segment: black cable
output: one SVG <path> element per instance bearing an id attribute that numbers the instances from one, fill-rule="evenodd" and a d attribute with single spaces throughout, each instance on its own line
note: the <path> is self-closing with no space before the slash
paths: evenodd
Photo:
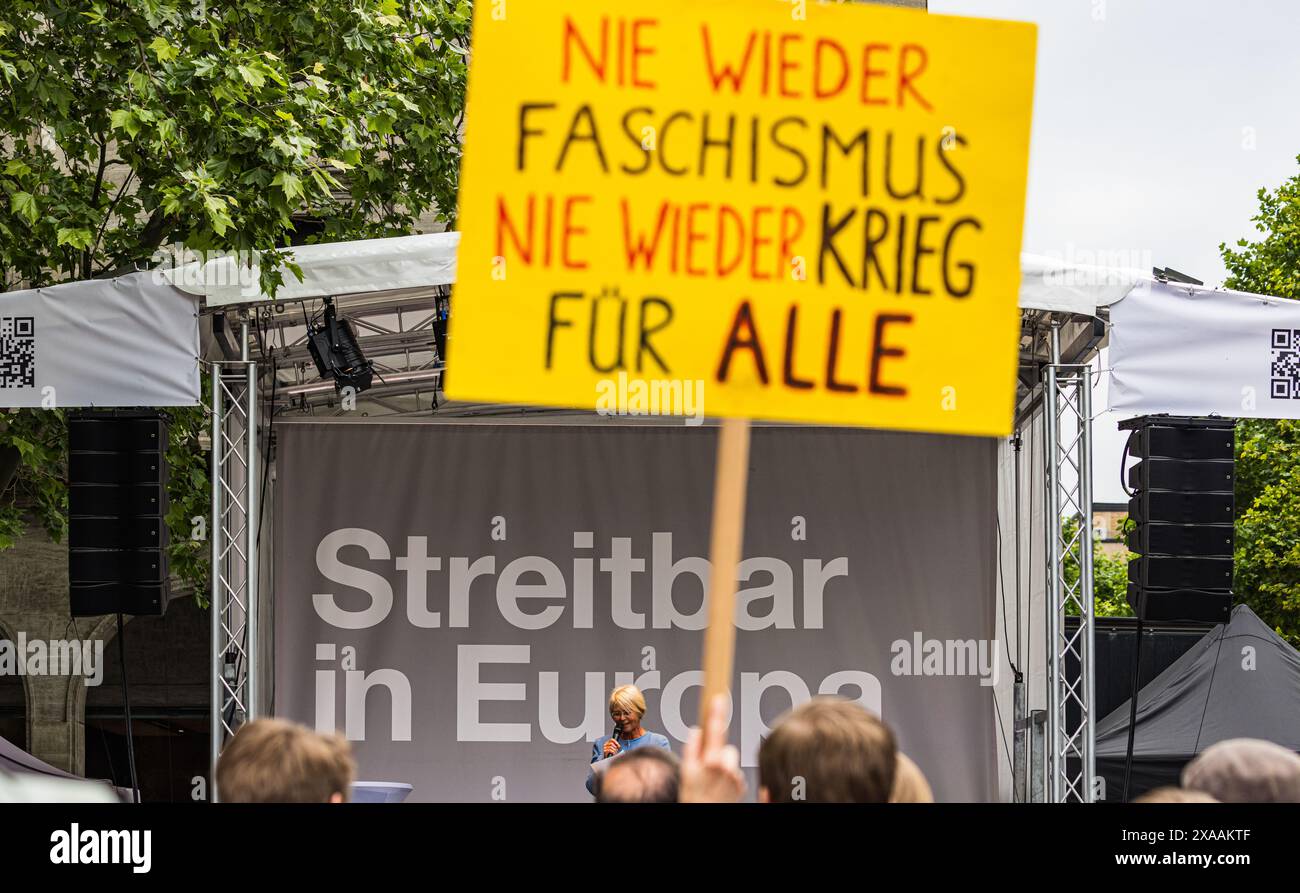
<path id="1" fill-rule="evenodd" d="M 1129 451 L 1132 435 L 1131 433 L 1129 439 L 1126 440 L 1125 446 L 1122 454 L 1120 466 L 1120 480 L 1121 486 L 1125 493 L 1131 498 L 1137 495 L 1136 490 L 1129 490 L 1126 478 L 1126 463 L 1129 456 Z"/>
<path id="2" fill-rule="evenodd" d="M 1005 733 L 997 737 L 1002 738 L 1003 750 L 1008 761 L 1008 765 L 1013 779 L 1015 774 L 1015 765 L 1007 740 Z M 993 699 L 999 729 L 1003 729 L 1003 723 L 997 698 L 995 691 Z"/>
<path id="3" fill-rule="evenodd" d="M 1033 544 L 1036 537 L 1029 535 L 1028 540 L 1026 568 L 1028 572 L 1027 577 L 1027 584 L 1032 596 L 1027 601 L 1026 609 L 1025 630 L 1032 631 L 1032 611 L 1033 603 L 1032 592 Z M 1032 483 L 1034 479 L 1034 465 L 1035 447 L 1031 444 L 1028 448 L 1030 456 L 1029 478 Z M 1031 634 L 1025 653 L 1025 662 L 1032 667 L 1032 644 L 1033 638 Z M 1031 419 L 1029 434 L 1032 440 L 1034 427 Z M 1031 526 L 1033 513 L 1031 504 L 1029 515 Z M 1028 710 L 1028 702 L 1026 706 Z"/>
<path id="4" fill-rule="evenodd" d="M 121 671 L 123 700 L 125 712 L 127 749 L 128 755 L 129 775 L 133 796 L 133 802 L 139 804 L 140 796 L 135 758 L 133 736 L 133 725 L 129 694 L 124 637 L 124 626 L 122 612 L 117 612 L 119 658 Z"/>
<path id="5" fill-rule="evenodd" d="M 96 726 L 107 763 L 110 777 L 112 784 L 115 789 L 118 787 L 118 782 L 114 763 L 111 748 L 108 743 L 103 723 L 99 722 Z"/>
<path id="6" fill-rule="evenodd" d="M 265 522 L 266 505 L 271 500 L 267 497 L 273 445 L 275 410 L 275 395 L 278 383 L 278 372 L 276 368 L 272 349 L 269 359 L 272 377 L 269 401 L 269 411 L 265 414 L 267 431 L 265 452 L 262 457 L 262 479 L 259 494 L 257 543 L 259 556 L 260 553 Z M 248 568 L 248 574 L 260 574 L 260 567 Z M 275 560 L 271 560 L 272 568 Z"/>
<path id="7" fill-rule="evenodd" d="M 272 499 L 268 496 L 269 473 L 275 448 L 274 423 L 276 416 L 275 396 L 278 386 L 278 370 L 275 365 L 273 356 L 274 348 L 272 348 L 271 366 L 273 375 L 270 396 L 270 409 L 267 415 L 267 443 L 266 452 L 263 458 L 263 478 L 259 509 L 259 556 L 262 532 L 265 526 L 263 520 L 267 505 Z M 269 591 L 275 593 L 275 576 L 276 562 L 273 553 L 269 562 Z M 270 699 L 266 702 L 274 704 L 274 684 L 272 680 Z"/>
<path id="8" fill-rule="evenodd" d="M 1122 796 L 1122 802 L 1129 802 L 1129 796 L 1135 738 L 1140 672 L 1140 656 L 1144 624 L 1143 617 L 1145 613 L 1146 595 L 1145 591 L 1140 591 L 1138 609 L 1137 637 L 1134 648 L 1134 658 L 1131 682 L 1130 713 L 1125 760 L 1125 769 Z M 1127 438 L 1121 458 L 1119 473 L 1121 488 L 1132 499 L 1138 492 L 1129 489 L 1126 478 L 1126 466 L 1134 431 Z"/>
<path id="9" fill-rule="evenodd" d="M 259 506 L 257 542 L 259 547 L 261 543 L 266 501 L 264 497 L 269 483 L 270 458 L 272 449 L 273 437 L 273 427 L 275 415 L 275 396 L 278 383 L 278 372 L 276 368 L 272 351 L 267 356 L 271 371 L 272 379 L 268 404 L 268 410 L 265 414 L 267 431 L 266 436 L 266 447 L 262 458 L 263 462 L 262 477 L 259 493 Z"/>
<path id="10" fill-rule="evenodd" d="M 1021 671 L 1012 658 L 1009 642 L 1009 630 L 1006 611 L 1005 577 L 1002 565 L 1002 538 L 1000 522 L 1000 514 L 995 518 L 998 564 L 999 591 L 1001 595 L 1003 636 L 1007 660 L 1018 680 L 1021 676 Z"/>
<path id="11" fill-rule="evenodd" d="M 267 490 L 269 483 L 269 473 L 273 443 L 274 401 L 277 376 L 273 368 L 273 378 L 270 398 L 271 412 L 267 414 L 266 423 L 267 431 L 265 452 L 262 457 L 263 467 L 262 480 L 258 494 L 259 502 L 259 509 L 257 543 L 261 544 Z"/>
<path id="12" fill-rule="evenodd" d="M 1125 761 L 1125 768 L 1121 802 L 1129 802 L 1130 783 L 1133 762 L 1140 674 L 1140 656 L 1144 624 L 1143 617 L 1145 613 L 1145 592 L 1139 597 L 1139 606 L 1131 684 L 1130 710 Z"/>
<path id="13" fill-rule="evenodd" d="M 1009 629 L 1006 612 L 1005 575 L 1002 562 L 1002 537 L 999 511 L 995 515 L 995 526 L 996 532 L 999 588 L 1002 605 L 1002 621 L 1005 651 L 1008 663 L 1012 669 L 1017 683 L 1023 679 L 1022 671 L 1012 658 L 1009 643 Z M 1015 774 L 1015 764 L 1005 732 L 1001 736 L 1010 772 L 1013 778 Z M 993 700 L 999 729 L 1004 728 L 997 696 L 995 691 Z M 1022 632 L 1018 627 L 1017 632 L 1018 649 L 1022 640 Z M 1017 465 L 1019 461 L 1019 451 L 1017 448 L 1015 458 Z M 1020 594 L 1017 589 L 1016 597 L 1019 603 Z M 1015 734 L 1014 721 L 1012 733 Z M 1020 534 L 1017 529 L 1017 539 Z M 1020 567 L 1017 562 L 1017 572 Z"/>
<path id="14" fill-rule="evenodd" d="M 175 727 L 172 725 L 167 725 L 163 727 L 168 731 L 167 740 L 168 776 L 169 781 L 168 790 L 168 798 L 169 802 L 177 802 L 176 793 L 173 786 L 175 777 L 173 755 L 173 744 L 175 737 Z"/>
<path id="15" fill-rule="evenodd" d="M 1021 549 L 1022 542 L 1021 529 L 1021 477 L 1020 454 L 1024 445 L 1021 428 L 1017 424 L 1013 438 L 1014 463 L 1013 486 L 1014 509 L 1013 513 L 1015 536 L 1013 559 L 1015 563 L 1015 580 L 1017 635 L 1017 644 L 1016 653 L 1019 660 L 1023 663 L 1025 656 L 1022 598 L 1024 590 L 1022 572 Z"/>
<path id="16" fill-rule="evenodd" d="M 1216 655 L 1209 683 L 1207 687 L 1207 694 L 1200 721 L 1196 740 L 1193 750 L 1194 754 L 1199 753 L 1199 743 L 1209 702 L 1221 652 L 1223 641 L 1226 635 L 1231 616 L 1228 621 L 1223 623 L 1216 651 Z"/>
<path id="17" fill-rule="evenodd" d="M 259 353 L 266 354 L 265 341 L 261 326 L 262 314 L 254 310 L 252 315 L 253 319 L 253 330 Z"/>

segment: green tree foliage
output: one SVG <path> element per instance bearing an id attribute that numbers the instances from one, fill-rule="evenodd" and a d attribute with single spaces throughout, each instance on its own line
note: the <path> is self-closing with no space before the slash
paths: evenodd
<path id="1" fill-rule="evenodd" d="M 280 284 L 279 262 L 294 266 L 285 250 L 299 217 L 322 221 L 325 241 L 409 234 L 419 216 L 434 208 L 449 222 L 455 206 L 470 17 L 468 0 L 65 0 L 6 0 L 0 7 L 0 286 L 7 289 L 118 274 L 147 265 L 165 245 L 202 250 L 269 250 L 260 266 L 263 286 L 270 293 Z M 54 537 L 66 529 L 66 421 L 61 410 L 0 412 L 0 449 L 18 449 L 22 460 L 18 484 L 0 499 L 0 548 L 22 531 L 21 506 L 27 506 Z M 190 517 L 206 513 L 207 476 L 196 439 L 203 427 L 201 410 L 172 411 L 172 504 L 173 564 L 195 583 L 203 580 L 201 544 L 190 542 Z"/>
<path id="2" fill-rule="evenodd" d="M 1240 420 L 1237 424 L 1236 441 L 1237 461 L 1234 589 L 1236 600 L 1248 604 L 1263 620 L 1296 645 L 1300 646 L 1300 422 L 1289 420 Z"/>
<path id="3" fill-rule="evenodd" d="M 1244 238 L 1237 241 L 1235 249 L 1221 243 L 1220 251 L 1229 274 L 1224 286 L 1232 289 L 1284 298 L 1300 299 L 1300 175 L 1296 175 L 1272 192 L 1262 188 L 1256 193 L 1261 208 L 1253 221 L 1262 238 L 1254 243 Z"/>
<path id="4" fill-rule="evenodd" d="M 1125 551 L 1113 555 L 1105 551 L 1101 539 L 1094 535 L 1092 539 L 1092 551 L 1094 590 L 1094 614 L 1099 617 L 1122 616 L 1134 616 L 1126 600 L 1128 562 L 1133 556 Z M 1079 562 L 1069 554 L 1064 561 L 1064 577 L 1067 587 L 1076 586 L 1080 573 Z M 1074 536 L 1079 524 L 1078 517 L 1066 519 L 1063 528 L 1067 542 Z M 1071 603 L 1066 613 L 1079 614 L 1078 609 Z M 1121 523 L 1121 529 L 1125 529 L 1128 522 L 1126 517 Z"/>
<path id="5" fill-rule="evenodd" d="M 227 0 L 209 5 L 149 0 L 47 3 L 43 0 L 7 0 L 0 10 L 0 130 L 5 146 L 0 159 L 0 273 L 30 285 L 130 269 L 169 242 L 211 249 L 266 249 L 287 244 L 293 213 L 304 212 L 325 221 L 327 240 L 406 234 L 417 216 L 434 204 L 448 212 L 454 207 L 470 7 L 467 2 L 375 0 Z"/>
<path id="6" fill-rule="evenodd" d="M 1102 617 L 1133 616 L 1133 612 L 1127 601 L 1128 563 L 1133 556 L 1126 551 L 1118 554 L 1109 554 L 1102 551 L 1100 541 L 1096 541 L 1094 553 L 1094 580 L 1095 614 Z"/>
<path id="7" fill-rule="evenodd" d="M 1245 602 L 1263 619 L 1295 645 L 1300 645 L 1300 423 L 1293 420 L 1242 420 L 1237 423 L 1235 593 L 1238 601 Z M 1254 220 L 1260 239 L 1253 242 L 1241 238 L 1233 249 L 1224 244 L 1219 247 L 1230 276 L 1224 283 L 1230 289 L 1300 300 L 1300 174 L 1273 190 L 1260 189 L 1258 195 L 1260 209 Z"/>

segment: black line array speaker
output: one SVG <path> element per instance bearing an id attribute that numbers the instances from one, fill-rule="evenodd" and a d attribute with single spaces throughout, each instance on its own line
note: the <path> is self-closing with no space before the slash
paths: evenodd
<path id="1" fill-rule="evenodd" d="M 1232 598 L 1234 530 L 1234 419 L 1153 415 L 1122 421 L 1119 428 L 1130 431 L 1127 453 L 1140 461 L 1128 469 L 1127 482 L 1133 494 L 1129 504 L 1129 518 L 1135 523 L 1127 538 L 1128 548 L 1139 556 L 1129 563 L 1127 601 L 1142 620 L 1220 622 L 1228 620 Z"/>
<path id="2" fill-rule="evenodd" d="M 136 615 L 162 615 L 170 596 L 168 581 L 167 470 L 165 455 L 168 433 L 164 415 L 149 411 L 87 411 L 69 417 L 69 571 L 71 615 L 90 616 L 121 612 Z"/>

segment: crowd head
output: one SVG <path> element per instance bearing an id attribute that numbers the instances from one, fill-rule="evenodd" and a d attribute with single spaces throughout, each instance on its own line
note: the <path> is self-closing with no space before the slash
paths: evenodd
<path id="1" fill-rule="evenodd" d="M 930 785 L 917 764 L 900 751 L 898 752 L 893 787 L 888 800 L 893 803 L 933 803 L 934 799 Z"/>
<path id="2" fill-rule="evenodd" d="M 645 747 L 629 751 L 598 776 L 595 785 L 596 801 L 602 803 L 677 803 L 679 794 L 680 767 L 678 759 L 668 751 L 657 747 Z"/>
<path id="3" fill-rule="evenodd" d="M 836 697 L 817 697 L 781 715 L 759 747 L 757 799 L 761 802 L 930 803 L 934 798 L 929 784 L 918 765 L 898 749 L 894 734 L 879 718 L 852 701 Z M 349 743 L 338 734 L 321 734 L 283 719 L 260 719 L 244 724 L 221 753 L 216 772 L 217 789 L 222 801 L 249 803 L 334 803 L 347 801 L 356 769 Z M 693 730 L 681 760 L 659 746 L 632 749 L 598 775 L 595 790 L 597 803 L 737 802 L 743 798 L 746 785 L 735 746 L 727 744 L 727 708 L 725 696 L 714 700 L 702 729 Z M 1300 756 L 1285 747 L 1257 739 L 1232 739 L 1213 744 L 1183 768 L 1180 786 L 1155 788 L 1136 798 L 1141 803 L 1231 803 L 1300 802 Z M 610 704 L 641 717 L 646 709 L 638 691 L 616 692 Z"/>
<path id="4" fill-rule="evenodd" d="M 791 710 L 779 718 L 759 748 L 759 802 L 933 803 L 932 789 L 918 765 L 898 749 L 894 735 L 880 719 L 854 702 L 835 697 L 817 697 Z M 1135 802 L 1215 803 L 1300 802 L 1300 755 L 1278 744 L 1254 739 L 1235 739 L 1214 744 L 1189 763 L 1183 771 L 1180 786 L 1159 788 L 1138 797 Z M 702 729 L 693 731 L 684 752 L 680 802 L 739 801 L 745 786 L 736 749 L 726 743 L 726 698 L 720 695 L 711 706 Z"/>
<path id="5" fill-rule="evenodd" d="M 1222 803 L 1262 803 L 1277 802 L 1300 803 L 1300 756 L 1280 745 L 1263 740 L 1239 738 L 1222 741 L 1210 746 L 1189 763 L 1181 773 L 1182 788 L 1203 792 Z"/>
<path id="6" fill-rule="evenodd" d="M 896 774 L 897 750 L 893 734 L 885 724 L 859 705 L 841 698 L 823 696 L 814 698 L 783 715 L 759 748 L 759 799 L 764 802 L 816 802 L 883 803 L 889 800 Z"/>
<path id="7" fill-rule="evenodd" d="M 251 721 L 242 725 L 221 753 L 216 770 L 217 793 L 222 801 L 233 803 L 339 803 L 348 800 L 355 773 L 355 765 L 349 743 L 340 735 L 318 733 L 288 720 L 269 718 Z"/>
<path id="8" fill-rule="evenodd" d="M 817 697 L 782 714 L 760 746 L 757 797 L 763 803 L 811 802 L 870 803 L 932 801 L 928 785 L 916 764 L 899 753 L 893 733 L 881 720 L 856 703 L 837 697 Z M 736 747 L 727 743 L 727 699 L 718 694 L 709 705 L 702 728 L 691 731 L 682 760 L 680 802 L 736 802 L 743 798 L 746 786 Z"/>
<path id="9" fill-rule="evenodd" d="M 1148 791 L 1135 798 L 1132 802 L 1139 803 L 1215 803 L 1219 802 L 1213 797 L 1202 792 L 1173 786 L 1162 786 Z"/>

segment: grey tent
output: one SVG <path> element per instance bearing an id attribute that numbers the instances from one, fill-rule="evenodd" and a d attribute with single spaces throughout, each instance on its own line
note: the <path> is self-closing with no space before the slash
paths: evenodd
<path id="1" fill-rule="evenodd" d="M 0 737 L 0 768 L 11 773 L 43 775 L 56 778 L 77 779 L 77 776 L 43 762 L 2 737 Z"/>
<path id="2" fill-rule="evenodd" d="M 0 803 L 19 802 L 129 802 L 131 793 L 103 782 L 84 779 L 41 761 L 0 736 Z"/>
<path id="3" fill-rule="evenodd" d="M 1194 756 L 1218 741 L 1242 737 L 1266 739 L 1300 753 L 1300 654 L 1244 605 L 1234 607 L 1227 625 L 1216 625 L 1199 642 L 1139 691 L 1133 767 L 1130 797 L 1161 785 L 1177 785 L 1181 770 Z M 1099 722 L 1096 729 L 1096 763 L 1098 775 L 1104 778 L 1106 799 L 1119 800 L 1122 792 L 1130 707 L 1128 700 Z"/>

